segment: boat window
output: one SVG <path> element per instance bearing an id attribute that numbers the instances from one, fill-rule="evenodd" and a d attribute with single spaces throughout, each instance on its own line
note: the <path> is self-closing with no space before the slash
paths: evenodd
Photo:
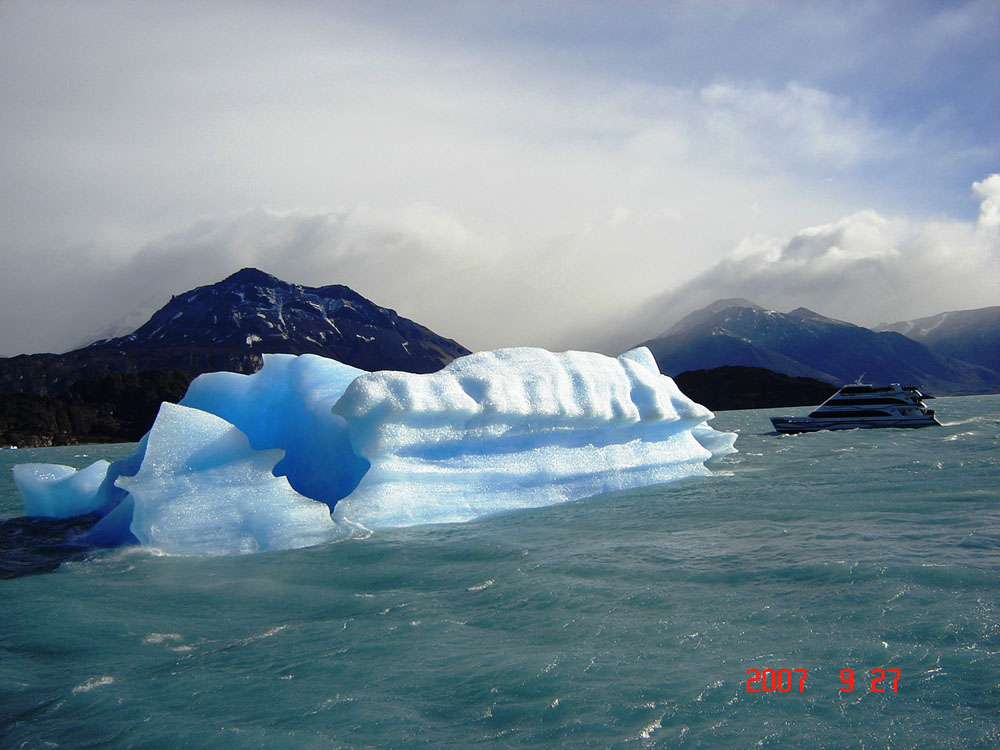
<path id="1" fill-rule="evenodd" d="M 813 418 L 851 418 L 874 417 L 885 417 L 892 416 L 889 412 L 878 410 L 824 410 L 813 411 L 809 416 Z"/>
<path id="2" fill-rule="evenodd" d="M 906 405 L 914 402 L 895 398 L 885 397 L 874 397 L 872 398 L 857 398 L 843 399 L 837 398 L 829 400 L 824 404 L 829 406 L 850 405 Z"/>

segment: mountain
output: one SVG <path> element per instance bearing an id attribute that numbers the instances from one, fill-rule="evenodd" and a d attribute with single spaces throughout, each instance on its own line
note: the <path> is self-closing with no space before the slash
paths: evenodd
<path id="1" fill-rule="evenodd" d="M 757 409 L 781 407 L 816 406 L 838 391 L 838 387 L 826 382 L 774 372 L 763 368 L 738 366 L 724 366 L 705 370 L 685 371 L 673 377 L 678 386 L 688 397 L 714 411 L 740 409 Z"/>
<path id="2" fill-rule="evenodd" d="M 923 344 L 935 352 L 1000 371 L 1000 305 L 978 309 L 947 312 L 919 319 L 879 325 L 875 330 L 897 332 Z"/>
<path id="3" fill-rule="evenodd" d="M 252 372 L 260 366 L 262 353 L 319 354 L 367 370 L 388 369 L 428 373 L 469 352 L 463 346 L 372 302 L 347 287 L 338 285 L 311 287 L 291 284 L 256 269 L 246 268 L 219 282 L 176 295 L 143 325 L 128 335 L 101 340 L 67 354 L 39 354 L 0 358 L 0 393 L 61 394 L 78 381 L 99 379 L 115 373 L 137 373 L 156 370 L 178 371 L 191 375 L 218 370 Z"/>
<path id="4" fill-rule="evenodd" d="M 669 374 L 734 365 L 765 368 L 776 372 L 838 384 L 851 382 L 864 373 L 866 382 L 917 384 L 943 395 L 997 392 L 1000 388 L 1000 372 L 931 351 L 928 347 L 897 332 L 877 332 L 849 323 L 829 318 L 802 307 L 787 313 L 769 310 L 744 300 L 719 301 L 684 318 L 662 335 L 643 343 L 651 350 L 662 372 Z"/>

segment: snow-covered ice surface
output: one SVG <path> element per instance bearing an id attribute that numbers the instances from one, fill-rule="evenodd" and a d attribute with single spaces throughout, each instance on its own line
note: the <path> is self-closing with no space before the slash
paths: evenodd
<path id="1" fill-rule="evenodd" d="M 336 505 L 334 515 L 374 528 L 432 522 L 464 521 L 493 512 L 559 503 L 609 491 L 664 482 L 706 471 L 703 463 L 713 454 L 697 441 L 691 430 L 713 415 L 683 395 L 670 379 L 659 374 L 648 350 L 617 359 L 587 352 L 552 353 L 544 350 L 520 348 L 477 353 L 458 359 L 436 374 L 418 375 L 396 372 L 373 373 L 353 380 L 332 410 L 346 421 L 352 447 L 372 464 L 356 489 Z"/>
<path id="2" fill-rule="evenodd" d="M 685 397 L 670 378 L 660 374 L 649 351 L 641 347 L 614 358 L 587 352 L 552 353 L 541 349 L 515 348 L 465 355 L 436 373 L 366 372 L 315 355 L 265 355 L 263 368 L 255 374 L 211 373 L 196 378 L 180 405 L 164 404 L 152 429 L 132 455 L 114 464 L 100 461 L 82 470 L 43 464 L 19 465 L 13 474 L 29 515 L 65 517 L 91 512 L 106 514 L 90 533 L 93 543 L 118 544 L 137 541 L 177 554 L 219 555 L 307 546 L 339 537 L 358 527 L 379 528 L 462 521 L 502 511 L 568 502 L 604 492 L 657 484 L 708 472 L 705 461 L 734 451 L 735 435 L 710 428 L 711 411 Z"/>

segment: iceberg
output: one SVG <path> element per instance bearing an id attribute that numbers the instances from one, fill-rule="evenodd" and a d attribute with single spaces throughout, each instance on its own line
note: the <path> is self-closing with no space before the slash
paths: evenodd
<path id="1" fill-rule="evenodd" d="M 88 514 L 104 509 L 105 503 L 99 492 L 111 465 L 107 461 L 99 460 L 79 471 L 68 466 L 47 464 L 20 464 L 13 467 L 13 478 L 24 500 L 26 516 L 53 518 L 65 518 Z"/>
<path id="2" fill-rule="evenodd" d="M 96 511 L 104 516 L 89 533 L 94 544 L 140 543 L 177 554 L 222 555 L 307 546 L 341 538 L 358 530 L 466 521 L 492 513 L 573 501 L 609 491 L 641 487 L 709 473 L 706 461 L 735 451 L 735 435 L 708 427 L 712 412 L 683 395 L 671 378 L 661 375 L 649 351 L 642 347 L 615 358 L 588 352 L 554 353 L 536 348 L 511 348 L 466 355 L 434 373 L 366 372 L 314 355 L 264 355 L 264 366 L 255 374 L 211 373 L 196 377 L 179 405 L 164 403 L 152 428 L 131 456 L 113 464 L 98 462 L 82 470 L 38 464 L 19 465 L 13 474 L 28 514 L 63 517 Z"/>

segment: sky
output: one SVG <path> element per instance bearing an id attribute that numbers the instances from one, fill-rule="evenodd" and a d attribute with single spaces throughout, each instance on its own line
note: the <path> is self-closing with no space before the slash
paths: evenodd
<path id="1" fill-rule="evenodd" d="M 295 284 L 342 284 L 473 349 L 524 345 L 615 351 L 647 339 L 714 299 L 738 296 L 781 311 L 801 306 L 865 326 L 1000 302 L 1000 2 L 957 2 L 588 1 L 319 2 L 102 2 L 5 0 L 0 12 L 0 355 L 65 350 L 138 325 L 171 296 L 253 265 Z"/>

